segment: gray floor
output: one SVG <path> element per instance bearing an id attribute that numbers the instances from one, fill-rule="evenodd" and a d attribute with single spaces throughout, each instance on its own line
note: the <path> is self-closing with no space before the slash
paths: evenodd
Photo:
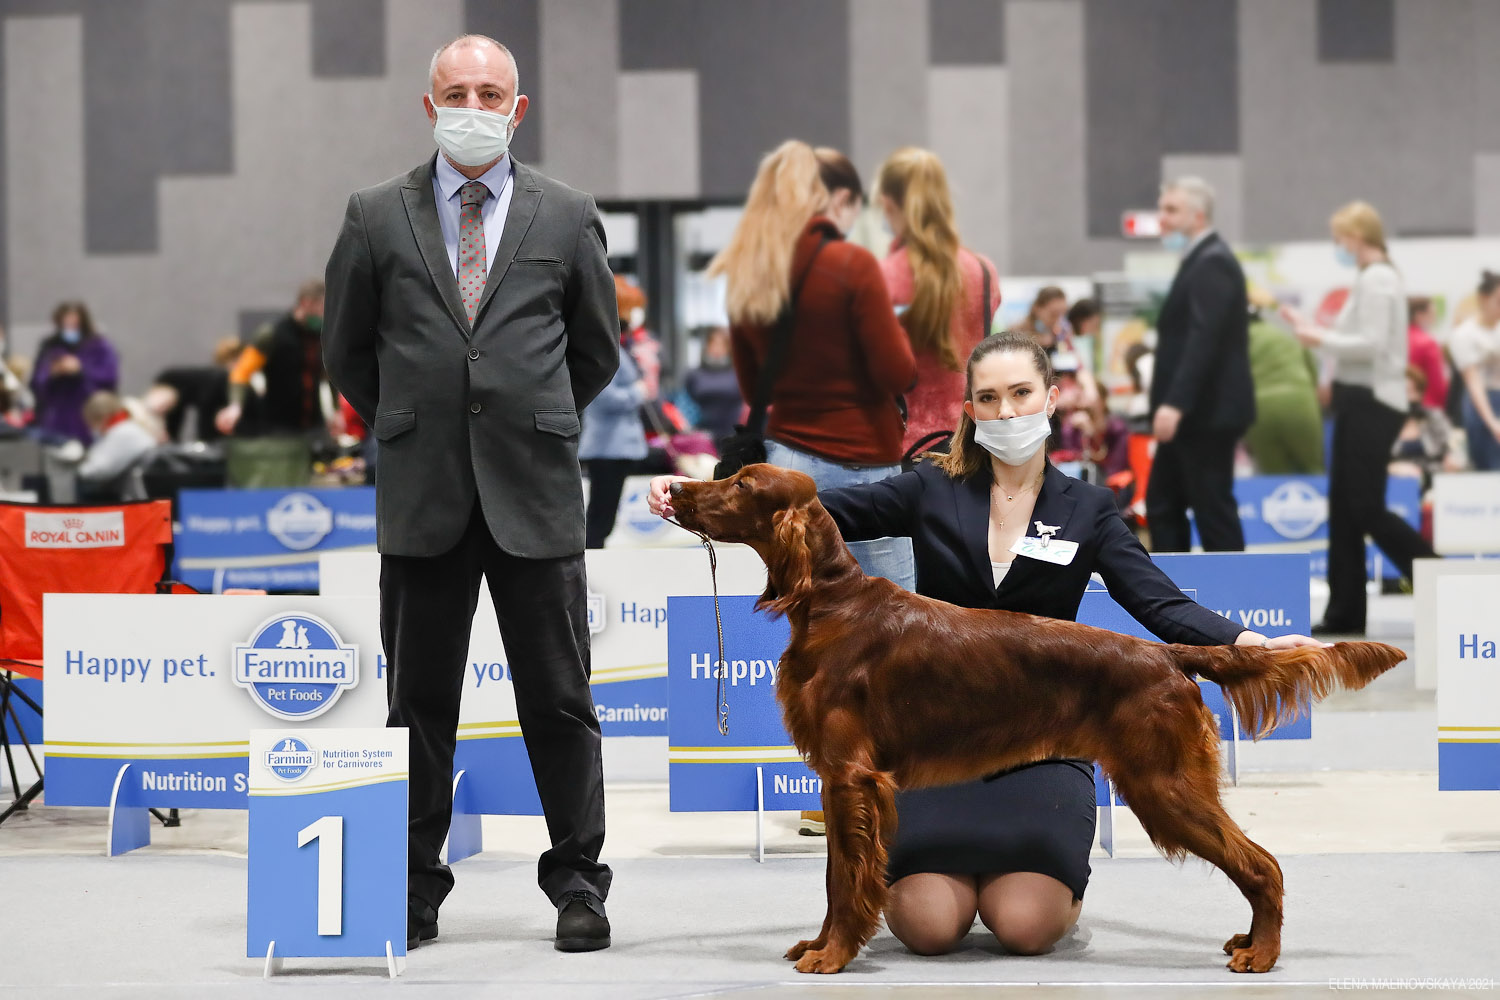
<path id="1" fill-rule="evenodd" d="M 1180 868 L 1153 858 L 1097 861 L 1080 925 L 1049 956 L 1007 957 L 978 933 L 959 954 L 919 959 L 883 931 L 842 976 L 818 984 L 1158 984 L 1200 989 L 1316 985 L 1347 977 L 1497 977 L 1500 963 L 1489 944 L 1495 925 L 1492 888 L 1500 884 L 1500 853 L 1284 856 L 1287 891 L 1285 950 L 1277 969 L 1252 981 L 1224 970 L 1220 944 L 1249 923 L 1246 904 L 1224 878 L 1195 860 Z M 443 911 L 440 940 L 414 951 L 398 988 L 429 986 L 451 991 L 503 986 L 519 995 L 655 997 L 791 984 L 800 978 L 778 957 L 789 944 L 815 930 L 821 918 L 822 861 L 784 858 L 761 865 L 746 859 L 629 859 L 617 865 L 617 888 L 610 900 L 615 946 L 600 954 L 562 955 L 551 948 L 552 913 L 535 885 L 533 863 L 481 857 L 462 864 L 457 888 Z M 29 995 L 117 993 L 174 996 L 260 987 L 260 962 L 244 955 L 244 861 L 222 856 L 159 854 L 128 858 L 17 856 L 2 861 L 8 912 L 26 914 L 7 932 L 0 979 Z M 316 990 L 318 996 L 364 992 L 385 975 L 379 961 L 289 960 L 278 988 Z"/>

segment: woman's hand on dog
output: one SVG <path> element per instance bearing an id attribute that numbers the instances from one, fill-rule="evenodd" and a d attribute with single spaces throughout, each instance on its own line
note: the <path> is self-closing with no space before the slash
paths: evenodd
<path id="1" fill-rule="evenodd" d="M 1298 634 L 1290 634 L 1269 638 L 1257 632 L 1248 630 L 1241 633 L 1236 639 L 1234 644 L 1241 646 L 1262 646 L 1272 649 L 1287 649 L 1305 646 L 1316 646 L 1325 648 L 1334 645 L 1309 636 Z"/>
<path id="2" fill-rule="evenodd" d="M 669 502 L 669 488 L 672 483 L 679 482 L 694 481 L 689 477 L 674 475 L 663 475 L 652 478 L 648 491 L 648 507 L 651 512 L 665 518 L 673 517 L 675 513 Z"/>

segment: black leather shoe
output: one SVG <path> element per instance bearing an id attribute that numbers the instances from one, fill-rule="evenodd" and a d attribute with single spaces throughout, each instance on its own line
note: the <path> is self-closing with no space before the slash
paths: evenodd
<path id="1" fill-rule="evenodd" d="M 407 950 L 411 951 L 418 947 L 421 941 L 437 939 L 439 933 L 436 912 L 430 906 L 412 899 L 408 905 Z"/>
<path id="2" fill-rule="evenodd" d="M 555 942 L 555 948 L 560 951 L 579 952 L 598 950 L 609 947 L 611 942 L 611 930 L 602 900 L 592 893 L 584 890 L 574 890 L 567 893 L 560 902 Z"/>

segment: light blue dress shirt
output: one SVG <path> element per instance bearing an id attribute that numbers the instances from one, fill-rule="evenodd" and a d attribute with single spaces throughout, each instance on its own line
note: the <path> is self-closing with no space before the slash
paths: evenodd
<path id="1" fill-rule="evenodd" d="M 470 180 L 462 174 L 441 153 L 437 157 L 432 183 L 448 262 L 456 277 L 458 266 L 458 249 L 461 211 L 460 188 Z M 508 153 L 477 179 L 486 185 L 490 193 L 481 206 L 486 245 L 486 274 L 494 262 L 496 249 L 501 238 L 513 191 L 513 165 Z"/>

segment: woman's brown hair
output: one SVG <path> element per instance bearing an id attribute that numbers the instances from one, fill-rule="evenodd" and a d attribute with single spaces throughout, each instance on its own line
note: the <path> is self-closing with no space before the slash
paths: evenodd
<path id="1" fill-rule="evenodd" d="M 852 161 L 843 153 L 836 148 L 823 146 L 814 148 L 813 152 L 818 162 L 819 174 L 825 188 L 832 194 L 840 190 L 849 190 L 856 202 L 864 202 L 865 194 L 860 176 Z"/>
<path id="2" fill-rule="evenodd" d="M 974 390 L 974 370 L 977 364 L 988 356 L 999 353 L 1018 352 L 1029 356 L 1045 390 L 1055 383 L 1055 376 L 1047 352 L 1030 337 L 1016 332 L 1006 332 L 986 337 L 971 352 L 966 365 L 965 402 L 972 402 Z M 953 479 L 966 480 L 989 468 L 988 453 L 975 441 L 975 424 L 967 412 L 962 411 L 947 454 L 934 456 L 934 462 Z"/>
<path id="3" fill-rule="evenodd" d="M 79 318 L 79 328 L 84 338 L 93 336 L 96 332 L 88 307 L 80 300 L 67 300 L 59 303 L 55 308 L 52 315 L 54 330 L 61 331 L 63 317 L 70 312 L 76 313 Z"/>
<path id="4" fill-rule="evenodd" d="M 902 239 L 913 274 L 913 299 L 901 318 L 915 352 L 936 355 L 950 370 L 959 371 L 962 367 L 953 342 L 952 317 L 964 288 L 958 257 L 960 245 L 948 183 L 941 161 L 931 151 L 907 146 L 892 153 L 880 169 L 879 190 L 899 208 L 906 227 Z"/>
<path id="5" fill-rule="evenodd" d="M 1029 308 L 1024 327 L 1027 333 L 1034 333 L 1034 326 L 1040 309 L 1055 301 L 1066 298 L 1066 293 L 1059 286 L 1045 286 L 1038 291 Z"/>

